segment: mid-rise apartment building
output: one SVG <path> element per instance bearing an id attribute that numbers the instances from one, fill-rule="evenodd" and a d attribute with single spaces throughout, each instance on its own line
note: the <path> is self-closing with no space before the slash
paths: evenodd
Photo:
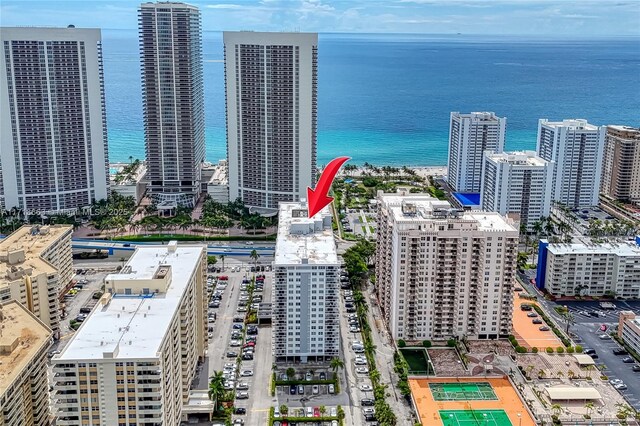
<path id="1" fill-rule="evenodd" d="M 541 240 L 539 247 L 539 256 L 536 283 L 537 287 L 556 297 L 567 296 L 615 296 L 623 298 L 640 298 L 640 247 L 633 243 L 551 244 L 546 240 Z"/>
<path id="2" fill-rule="evenodd" d="M 207 164 L 203 170 L 203 192 L 206 192 L 214 201 L 225 204 L 229 202 L 228 166 L 226 160 L 221 160 L 216 164 Z"/>
<path id="3" fill-rule="evenodd" d="M 380 307 L 392 337 L 409 341 L 430 340 L 446 340 L 453 336 L 474 339 L 490 339 L 507 336 L 511 332 L 512 318 L 512 293 L 519 232 L 509 220 L 495 212 L 465 211 L 455 209 L 446 201 L 441 201 L 424 194 L 388 194 L 378 193 L 376 267 L 376 285 Z"/>
<path id="4" fill-rule="evenodd" d="M 226 101 L 229 180 L 229 196 L 231 200 L 242 199 L 246 205 L 262 211 L 275 212 L 280 202 L 291 202 L 306 198 L 306 188 L 314 186 L 316 171 L 317 117 L 317 51 L 318 37 L 316 33 L 306 33 L 224 32 Z"/>
<path id="5" fill-rule="evenodd" d="M 619 315 L 618 330 L 617 334 L 636 354 L 640 354 L 640 318 L 632 311 L 621 311 Z"/>
<path id="6" fill-rule="evenodd" d="M 150 192 L 157 201 L 192 206 L 201 191 L 201 169 L 205 156 L 204 106 L 201 20 L 199 8 L 178 2 L 141 3 L 139 11 L 139 30 L 142 68 L 143 100 L 147 171 Z"/>
<path id="7" fill-rule="evenodd" d="M 448 170 L 447 183 L 455 192 L 479 193 L 481 189 L 481 179 L 484 153 L 488 150 L 494 152 L 502 152 L 504 147 L 506 128 L 506 118 L 497 117 L 494 112 L 474 112 L 467 114 L 452 112 L 450 118 L 449 148 L 448 155 Z"/>
<path id="8" fill-rule="evenodd" d="M 597 205 L 601 179 L 605 136 L 606 128 L 589 124 L 586 120 L 578 119 L 572 119 L 555 122 L 540 118 L 538 126 L 537 149 L 538 155 L 545 160 L 555 162 L 552 188 L 553 200 L 572 208 Z"/>
<path id="9" fill-rule="evenodd" d="M 49 410 L 49 397 L 47 375 L 47 352 L 51 344 L 51 330 L 21 304 L 15 301 L 0 303 L 0 426 L 46 426 L 50 425 Z"/>
<path id="10" fill-rule="evenodd" d="M 312 218 L 307 217 L 307 206 L 302 203 L 280 203 L 278 231 L 275 251 L 273 297 L 273 323 L 272 327 L 274 356 L 277 361 L 295 361 L 328 360 L 339 355 L 339 338 L 338 283 L 340 264 L 338 260 L 331 222 L 331 211 L 326 207 Z"/>
<path id="11" fill-rule="evenodd" d="M 601 189 L 601 192 L 612 199 L 632 202 L 640 205 L 640 129 L 626 126 L 609 125 L 607 129 L 605 142 Z"/>
<path id="12" fill-rule="evenodd" d="M 546 161 L 536 155 L 535 151 L 527 151 L 504 153 L 495 153 L 487 151 L 484 158 L 480 199 L 481 208 L 485 211 L 497 212 L 503 215 L 508 215 L 521 224 L 525 224 L 529 231 L 533 231 L 533 224 L 543 216 L 549 216 L 551 207 L 551 195 L 554 163 Z"/>
<path id="13" fill-rule="evenodd" d="M 46 212 L 69 212 L 90 205 L 93 200 L 105 199 L 108 195 L 108 154 L 101 38 L 100 29 L 82 29 L 69 26 L 68 28 L 0 27 L 0 209 L 18 208 L 42 214 Z"/>
<path id="14" fill-rule="evenodd" d="M 61 312 L 59 300 L 71 284 L 73 276 L 71 238 L 73 229 L 70 225 L 36 226 L 24 225 L 0 242 L 0 303 L 10 300 L 17 300 L 52 330 L 54 338 L 58 338 Z"/>
<path id="15" fill-rule="evenodd" d="M 105 294 L 61 353 L 52 359 L 54 376 L 55 406 L 57 425 L 76 426 L 88 425 L 115 426 L 178 426 L 183 419 L 182 408 L 187 401 L 190 386 L 196 374 L 197 363 L 204 356 L 207 343 L 206 314 L 206 253 L 202 246 L 180 246 L 174 241 L 165 246 L 150 246 L 138 248 L 119 273 L 108 275 L 105 279 Z"/>

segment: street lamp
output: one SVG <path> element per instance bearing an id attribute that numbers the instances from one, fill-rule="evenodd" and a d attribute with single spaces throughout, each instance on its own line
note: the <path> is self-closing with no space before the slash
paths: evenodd
<path id="1" fill-rule="evenodd" d="M 522 414 L 521 413 L 517 413 L 517 415 L 519 419 L 519 426 L 521 426 L 522 416 Z"/>

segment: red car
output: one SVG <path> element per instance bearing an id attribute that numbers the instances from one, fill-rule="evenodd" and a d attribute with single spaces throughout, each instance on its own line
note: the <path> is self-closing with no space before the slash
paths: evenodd
<path id="1" fill-rule="evenodd" d="M 320 417 L 320 414 L 319 407 L 314 407 L 314 417 Z"/>
<path id="2" fill-rule="evenodd" d="M 244 348 L 250 347 L 254 347 L 255 345 L 255 343 L 253 342 L 248 342 L 244 344 L 243 347 Z"/>
<path id="3" fill-rule="evenodd" d="M 220 276 L 219 275 L 218 280 L 222 280 L 224 281 L 228 280 L 228 276 Z"/>

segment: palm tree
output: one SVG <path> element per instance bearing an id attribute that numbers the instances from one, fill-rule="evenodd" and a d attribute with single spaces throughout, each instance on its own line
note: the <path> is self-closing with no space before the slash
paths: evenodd
<path id="1" fill-rule="evenodd" d="M 254 260 L 254 266 L 257 270 L 257 263 L 260 256 L 256 250 L 254 249 L 253 249 L 250 254 L 250 258 Z"/>
<path id="2" fill-rule="evenodd" d="M 224 263 L 225 259 L 225 255 L 219 255 L 220 261 L 221 259 L 222 267 L 222 271 L 226 270 L 225 269 Z"/>
<path id="3" fill-rule="evenodd" d="M 209 388 L 208 393 L 209 397 L 214 403 L 214 412 L 216 411 L 218 402 L 225 394 L 224 383 L 224 377 L 222 371 L 215 371 L 213 375 L 210 378 Z"/>
<path id="4" fill-rule="evenodd" d="M 590 414 L 593 410 L 595 408 L 593 402 L 588 402 L 585 404 L 585 408 L 587 412 L 587 416 L 590 416 Z"/>
<path id="5" fill-rule="evenodd" d="M 319 408 L 319 411 L 321 415 L 321 417 L 325 417 L 324 416 L 326 413 L 326 407 L 323 405 L 322 404 Z"/>
<path id="6" fill-rule="evenodd" d="M 280 407 L 280 411 L 283 416 L 286 416 L 288 413 L 288 406 L 284 404 L 283 403 Z"/>
<path id="7" fill-rule="evenodd" d="M 558 416 L 562 411 L 562 406 L 558 404 L 554 404 L 551 406 L 552 412 L 553 410 L 554 415 Z"/>
<path id="8" fill-rule="evenodd" d="M 336 358 L 332 358 L 330 362 L 330 367 L 333 369 L 334 373 L 337 373 L 338 369 L 340 369 L 344 368 L 344 361 L 339 358 L 335 357 Z"/>

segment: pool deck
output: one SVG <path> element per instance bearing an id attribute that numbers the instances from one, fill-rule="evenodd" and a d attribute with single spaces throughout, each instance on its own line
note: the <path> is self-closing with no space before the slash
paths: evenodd
<path id="1" fill-rule="evenodd" d="M 467 410 L 471 409 L 478 410 L 505 410 L 513 426 L 532 426 L 536 425 L 511 385 L 507 378 L 486 378 L 481 379 L 475 378 L 440 378 L 418 379 L 409 379 L 409 383 L 421 422 L 425 425 L 443 425 L 439 412 L 441 410 Z M 434 401 L 428 383 L 449 383 L 451 382 L 471 383 L 476 382 L 490 382 L 498 400 L 447 401 Z M 520 424 L 518 413 L 522 415 Z"/>

